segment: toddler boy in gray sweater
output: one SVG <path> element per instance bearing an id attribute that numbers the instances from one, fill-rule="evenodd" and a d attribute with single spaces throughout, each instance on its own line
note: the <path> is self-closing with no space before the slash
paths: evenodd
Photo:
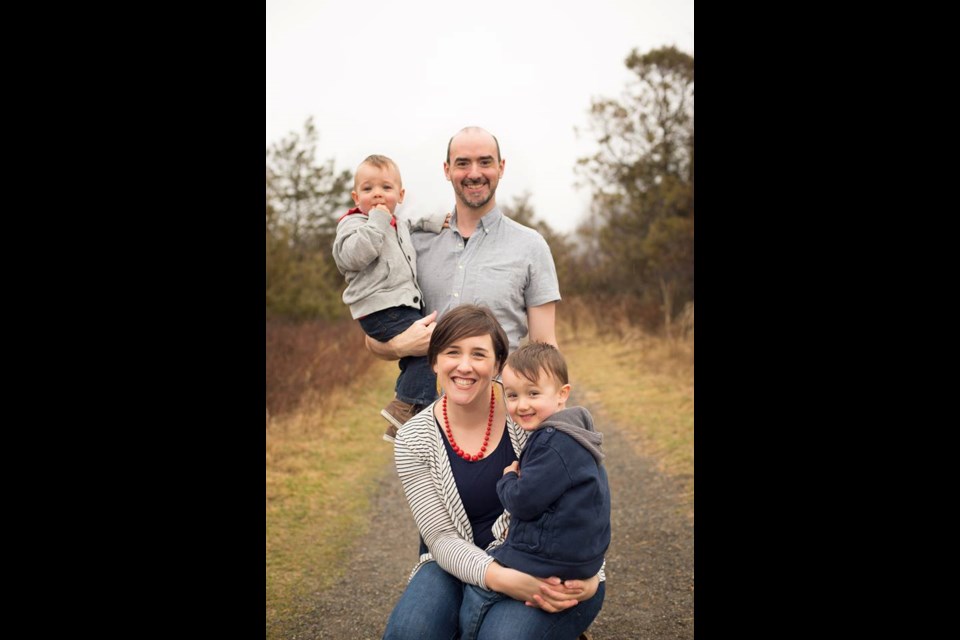
<path id="1" fill-rule="evenodd" d="M 356 206 L 339 219 L 333 249 L 334 261 L 348 283 L 342 298 L 367 335 L 384 343 L 423 317 L 422 294 L 416 280 L 416 253 L 410 238 L 410 230 L 423 230 L 438 233 L 446 226 L 448 216 L 442 213 L 412 222 L 397 219 L 394 214 L 398 204 L 402 203 L 405 193 L 397 164 L 383 155 L 370 155 L 358 166 L 351 195 Z M 389 423 L 383 439 L 393 442 L 398 428 L 436 398 L 435 376 L 424 356 L 409 356 L 399 360 L 400 373 L 396 386 L 396 397 L 380 413 Z"/>

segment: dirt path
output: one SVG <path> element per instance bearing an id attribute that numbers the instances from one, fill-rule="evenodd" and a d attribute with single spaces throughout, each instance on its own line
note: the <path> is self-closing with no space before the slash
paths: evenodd
<path id="1" fill-rule="evenodd" d="M 678 506 L 679 482 L 658 472 L 654 460 L 634 455 L 614 424 L 597 424 L 603 434 L 612 498 L 612 542 L 606 559 L 607 593 L 603 609 L 589 630 L 595 640 L 659 639 L 693 639 L 693 525 Z M 388 616 L 404 588 L 409 572 L 416 562 L 417 532 L 392 464 L 381 473 L 370 533 L 358 540 L 341 588 L 315 594 L 315 598 L 296 607 L 301 612 L 290 640 L 332 638 L 355 640 L 380 639 Z"/>

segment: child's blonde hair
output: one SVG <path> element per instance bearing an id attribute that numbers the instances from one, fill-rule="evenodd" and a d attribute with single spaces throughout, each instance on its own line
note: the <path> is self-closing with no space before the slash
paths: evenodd
<path id="1" fill-rule="evenodd" d="M 397 173 L 397 178 L 400 183 L 397 187 L 402 187 L 402 180 L 398 166 L 391 158 L 378 154 L 374 154 L 369 156 L 361 162 L 358 168 L 366 164 L 381 169 L 392 169 Z M 355 172 L 355 189 L 357 185 L 356 182 L 359 171 Z"/>

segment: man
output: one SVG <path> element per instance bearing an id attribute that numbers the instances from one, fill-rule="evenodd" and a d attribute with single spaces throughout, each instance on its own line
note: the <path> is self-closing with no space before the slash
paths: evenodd
<path id="1" fill-rule="evenodd" d="M 435 321 L 448 310 L 462 303 L 478 304 L 490 307 L 507 334 L 512 352 L 524 337 L 556 346 L 555 311 L 560 295 L 554 262 L 547 243 L 538 232 L 504 217 L 494 198 L 505 168 L 497 140 L 492 134 L 478 127 L 466 127 L 449 140 L 444 172 L 454 189 L 456 205 L 448 228 L 439 234 L 415 232 L 411 236 L 417 255 L 417 274 L 427 316 L 384 344 L 367 338 L 367 348 L 381 359 L 392 360 L 407 356 L 426 354 Z M 399 427 L 394 417 L 387 417 L 394 426 Z"/>

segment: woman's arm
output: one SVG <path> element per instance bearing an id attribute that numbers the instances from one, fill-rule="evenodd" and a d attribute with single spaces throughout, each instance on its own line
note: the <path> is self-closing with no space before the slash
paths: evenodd
<path id="1" fill-rule="evenodd" d="M 397 471 L 419 531 L 434 559 L 441 568 L 462 581 L 486 588 L 484 581 L 485 570 L 494 559 L 467 539 L 467 532 L 462 530 L 452 518 L 446 506 L 446 500 L 434 483 L 433 472 L 427 461 L 434 458 L 429 454 L 433 443 L 428 440 L 432 422 L 426 430 L 415 417 L 398 432 L 395 443 L 395 458 Z M 432 421 L 432 416 L 426 418 Z"/>
<path id="2" fill-rule="evenodd" d="M 599 575 L 585 580 L 569 580 L 565 582 L 556 577 L 543 580 L 517 570 L 505 567 L 494 561 L 487 568 L 485 578 L 488 588 L 507 595 L 516 600 L 523 601 L 529 606 L 537 607 L 552 613 L 567 609 L 594 596 L 599 585 Z"/>

